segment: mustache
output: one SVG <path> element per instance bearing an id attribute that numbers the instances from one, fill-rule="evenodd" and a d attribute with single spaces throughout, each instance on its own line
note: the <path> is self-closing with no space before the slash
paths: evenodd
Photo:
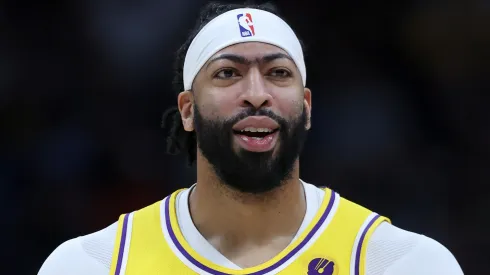
<path id="1" fill-rule="evenodd" d="M 225 124 L 230 127 L 231 127 L 238 122 L 248 117 L 253 116 L 265 116 L 270 118 L 277 122 L 281 127 L 287 125 L 287 120 L 276 114 L 272 111 L 268 109 L 263 109 L 247 108 L 238 114 L 226 120 Z"/>

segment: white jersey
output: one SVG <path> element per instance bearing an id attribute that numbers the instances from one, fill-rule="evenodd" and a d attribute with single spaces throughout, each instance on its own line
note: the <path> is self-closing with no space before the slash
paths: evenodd
<path id="1" fill-rule="evenodd" d="M 450 251 L 436 241 L 428 237 L 404 230 L 385 222 L 377 227 L 368 243 L 366 258 L 366 275 L 462 275 L 463 272 L 457 261 Z M 108 275 L 112 259 L 117 228 L 117 222 L 100 231 L 69 240 L 57 247 L 46 260 L 37 275 Z M 237 265 L 230 261 L 211 245 L 204 238 L 193 224 L 188 207 L 189 188 L 178 196 L 177 213 L 178 223 L 186 240 L 199 254 L 218 265 L 234 269 L 241 269 Z M 302 224 L 297 234 L 301 233 L 313 218 L 319 208 L 324 196 L 324 191 L 312 185 L 304 183 L 307 205 L 307 210 Z"/>

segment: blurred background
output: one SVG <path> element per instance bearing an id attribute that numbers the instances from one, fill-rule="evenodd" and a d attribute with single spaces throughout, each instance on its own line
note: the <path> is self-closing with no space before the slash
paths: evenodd
<path id="1" fill-rule="evenodd" d="M 165 155 L 165 132 L 159 128 L 162 111 L 176 103 L 176 96 L 171 84 L 175 51 L 183 43 L 196 20 L 199 10 L 206 2 L 202 0 L 138 0 L 32 1 L 6 0 L 0 3 L 0 108 L 1 126 L 0 153 L 0 207 L 5 210 L 0 237 L 3 256 L 1 274 L 35 274 L 49 254 L 65 240 L 96 231 L 116 221 L 119 214 L 140 208 L 163 198 L 176 189 L 190 186 L 195 180 L 194 168 L 186 167 L 184 156 Z M 276 1 L 285 18 L 306 44 L 307 84 L 313 91 L 313 126 L 301 163 L 303 180 L 318 185 L 327 185 L 346 197 L 391 218 L 397 226 L 429 236 L 441 242 L 453 252 L 467 274 L 484 274 L 490 269 L 488 247 L 490 240 L 488 185 L 490 178 L 490 98 L 485 91 L 490 91 L 490 3 L 486 0 L 447 1 L 424 0 L 370 1 L 332 0 L 324 1 Z"/>

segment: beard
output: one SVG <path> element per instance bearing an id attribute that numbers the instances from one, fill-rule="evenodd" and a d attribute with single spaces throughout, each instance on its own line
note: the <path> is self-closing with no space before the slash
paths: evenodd
<path id="1" fill-rule="evenodd" d="M 257 194 L 265 193 L 281 186 L 284 181 L 291 178 L 293 167 L 301 152 L 308 132 L 306 128 L 307 118 L 305 107 L 298 116 L 288 121 L 269 110 L 265 109 L 258 110 L 250 108 L 231 118 L 224 120 L 209 120 L 203 117 L 199 111 L 198 107 L 194 104 L 194 122 L 198 147 L 203 155 L 212 166 L 216 174 L 224 184 L 242 193 Z M 232 127 L 239 121 L 249 116 L 267 116 L 276 121 L 279 125 L 278 141 L 274 149 L 266 152 L 253 152 L 240 148 L 237 152 L 234 148 L 234 134 Z"/>

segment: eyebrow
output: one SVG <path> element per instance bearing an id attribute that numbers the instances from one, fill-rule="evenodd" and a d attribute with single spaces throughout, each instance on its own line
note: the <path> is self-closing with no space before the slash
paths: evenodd
<path id="1" fill-rule="evenodd" d="M 243 56 L 234 54 L 223 54 L 211 59 L 206 67 L 208 67 L 214 62 L 225 59 L 237 63 L 245 65 L 249 65 L 253 63 L 268 63 L 278 59 L 287 59 L 294 63 L 293 59 L 288 55 L 283 53 L 274 53 L 272 54 L 268 54 L 253 60 L 248 59 Z"/>

